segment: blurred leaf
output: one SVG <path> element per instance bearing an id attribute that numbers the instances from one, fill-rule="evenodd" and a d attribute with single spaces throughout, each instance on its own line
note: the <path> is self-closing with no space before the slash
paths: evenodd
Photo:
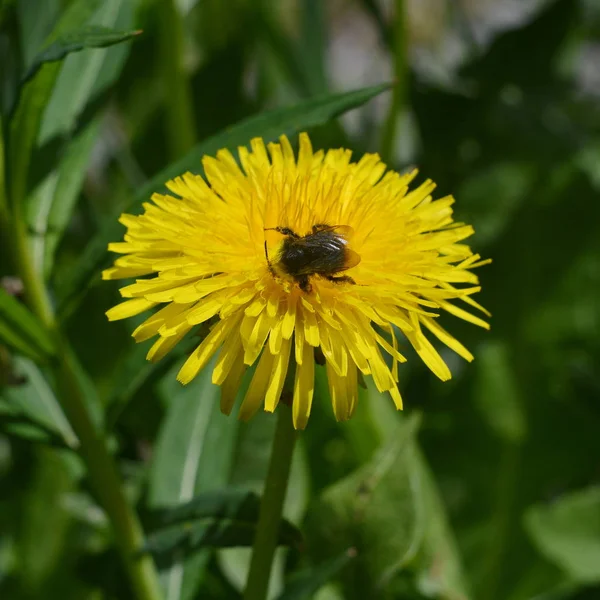
<path id="1" fill-rule="evenodd" d="M 60 69 L 60 63 L 49 63 L 42 66 L 36 77 L 24 85 L 10 122 L 10 145 L 9 149 L 10 167 L 9 173 L 10 179 L 11 200 L 15 205 L 23 202 L 26 192 L 26 183 L 32 150 L 36 142 L 44 110 L 49 99 Z M 100 0 L 76 0 L 66 10 L 47 41 L 51 43 L 66 33 L 80 27 L 91 15 L 100 3 Z"/>
<path id="2" fill-rule="evenodd" d="M 523 412 L 523 400 L 517 379 L 513 369 L 509 347 L 503 341 L 488 341 L 480 347 L 477 357 L 479 368 L 476 374 L 475 402 L 488 424 L 500 437 L 509 442 L 518 443 L 524 440 L 526 436 L 526 421 Z"/>
<path id="3" fill-rule="evenodd" d="M 76 31 L 67 33 L 51 43 L 34 58 L 33 62 L 22 78 L 22 85 L 34 77 L 44 63 L 59 61 L 69 54 L 88 48 L 103 48 L 126 41 L 140 34 L 140 30 L 130 31 L 119 31 L 99 26 L 88 26 Z"/>
<path id="4" fill-rule="evenodd" d="M 143 551 L 154 553 L 162 567 L 181 562 L 182 558 L 204 547 L 222 547 L 251 546 L 253 542 L 259 515 L 260 499 L 257 495 L 246 490 L 229 489 L 205 493 L 184 504 L 170 508 L 156 509 L 151 514 L 152 521 L 159 524 L 149 533 Z M 300 532 L 288 521 L 282 520 L 279 539 L 281 544 L 298 546 L 302 539 Z"/>
<path id="5" fill-rule="evenodd" d="M 26 67 L 31 64 L 59 19 L 61 11 L 61 0 L 19 0 L 15 2 L 18 16 L 18 21 L 22 53 L 23 55 L 23 63 Z"/>
<path id="6" fill-rule="evenodd" d="M 73 487 L 73 480 L 63 456 L 49 449 L 43 449 L 37 453 L 33 479 L 29 482 L 30 492 L 24 499 L 23 518 L 19 528 L 16 548 L 19 567 L 26 570 L 25 588 L 32 597 L 47 597 L 47 587 L 51 578 L 62 571 L 64 576 L 64 553 L 71 550 L 67 544 L 67 533 L 71 522 L 64 500 Z"/>
<path id="7" fill-rule="evenodd" d="M 208 518 L 219 519 L 230 519 L 242 521 L 255 522 L 258 516 L 258 511 L 260 504 L 260 499 L 258 495 L 247 490 L 232 488 L 226 488 L 204 493 L 183 504 L 165 508 L 156 508 L 150 511 L 149 518 L 153 525 L 153 529 L 192 520 Z"/>
<path id="8" fill-rule="evenodd" d="M 2 67 L 0 70 L 0 115 L 6 117 L 10 112 L 16 100 L 19 88 L 20 70 L 20 46 L 18 36 L 18 29 L 16 15 L 12 6 L 6 6 L 0 5 L 0 64 Z M 7 121 L 3 119 L 5 125 Z"/>
<path id="9" fill-rule="evenodd" d="M 424 596 L 450 600 L 466 600 L 471 597 L 468 590 L 467 579 L 463 573 L 462 560 L 449 521 L 446 510 L 432 471 L 415 437 L 412 439 L 412 451 L 407 454 L 407 460 L 413 461 L 412 467 L 418 474 L 419 485 L 417 502 L 421 510 L 420 515 L 424 524 L 422 540 L 415 559 L 410 563 L 409 568 L 416 576 L 416 587 Z M 368 385 L 370 421 L 377 426 L 385 440 L 393 440 L 397 433 L 397 422 L 407 420 L 402 414 L 397 412 L 387 396 L 378 392 L 372 382 Z"/>
<path id="10" fill-rule="evenodd" d="M 561 568 L 575 581 L 587 583 L 600 583 L 600 487 L 591 487 L 567 494 L 548 505 L 540 505 L 530 508 L 525 515 L 525 526 L 533 542 L 542 554 Z"/>
<path id="11" fill-rule="evenodd" d="M 14 372 L 17 377 L 22 378 L 25 382 L 19 385 L 5 387 L 2 392 L 2 396 L 7 402 L 25 415 L 30 417 L 34 423 L 39 423 L 51 431 L 56 432 L 64 441 L 67 446 L 74 448 L 78 446 L 78 440 L 63 412 L 61 407 L 43 374 L 33 362 L 26 358 L 14 357 Z"/>
<path id="12" fill-rule="evenodd" d="M 44 272 L 45 277 L 49 278 L 57 246 L 69 222 L 83 183 L 91 151 L 96 141 L 99 130 L 99 121 L 95 120 L 68 145 L 65 153 L 56 169 L 28 197 L 28 218 L 31 246 L 34 263 L 37 269 Z M 51 168 L 57 166 L 52 163 Z"/>
<path id="13" fill-rule="evenodd" d="M 13 438 L 23 440 L 32 443 L 39 443 L 63 449 L 69 448 L 65 442 L 64 438 L 52 428 L 51 428 L 37 420 L 30 414 L 25 413 L 6 401 L 0 392 L 0 432 L 8 438 Z"/>
<path id="14" fill-rule="evenodd" d="M 99 131 L 99 120 L 94 120 L 70 143 L 66 153 L 60 164 L 57 182 L 54 191 L 51 205 L 47 213 L 47 220 L 44 239 L 42 237 L 43 253 L 43 270 L 46 276 L 49 277 L 54 259 L 54 255 L 64 232 L 68 225 L 83 183 L 91 152 Z M 35 253 L 35 244 L 33 252 Z"/>
<path id="15" fill-rule="evenodd" d="M 397 572 L 414 558 L 423 539 L 425 522 L 421 500 L 421 488 L 420 475 L 414 461 L 412 444 L 419 421 L 413 418 L 397 425 L 396 435 L 376 453 L 372 460 L 347 477 L 337 482 L 325 490 L 317 504 L 309 513 L 310 530 L 314 532 L 313 551 L 317 557 L 336 555 L 351 546 L 356 547 L 358 555 L 355 569 L 345 572 L 345 589 L 350 598 L 362 598 L 376 596 Z"/>
<path id="16" fill-rule="evenodd" d="M 352 547 L 339 556 L 312 568 L 295 573 L 285 584 L 284 592 L 278 596 L 277 600 L 298 600 L 311 599 L 318 590 L 326 584 L 356 556 L 355 551 Z"/>
<path id="17" fill-rule="evenodd" d="M 417 573 L 417 585 L 420 591 L 427 597 L 432 597 L 448 600 L 467 600 L 469 596 L 458 550 L 446 515 L 446 511 L 439 493 L 432 473 L 421 452 L 417 450 L 415 456 L 420 472 L 425 529 L 423 540 L 415 566 Z"/>
<path id="18" fill-rule="evenodd" d="M 0 340 L 19 351 L 36 360 L 46 360 L 54 354 L 54 343 L 45 328 L 29 310 L 13 296 L 0 287 Z"/>
<path id="19" fill-rule="evenodd" d="M 150 180 L 137 194 L 126 210 L 130 212 L 138 212 L 142 205 L 154 192 L 162 190 L 166 181 L 187 171 L 202 173 L 201 159 L 205 155 L 213 155 L 221 148 L 235 149 L 239 145 L 247 144 L 253 137 L 260 136 L 269 141 L 283 134 L 291 135 L 297 132 L 323 123 L 361 105 L 389 88 L 389 83 L 346 93 L 331 95 L 305 101 L 294 106 L 281 108 L 251 117 L 235 125 L 199 144 L 188 154 L 168 167 Z M 122 236 L 122 227 L 116 217 L 108 220 L 106 224 L 88 245 L 82 257 L 72 270 L 68 278 L 58 290 L 60 310 L 68 309 L 68 303 L 92 283 L 101 269 L 109 263 L 107 248 L 108 244 Z"/>
<path id="20" fill-rule="evenodd" d="M 325 71 L 327 30 L 326 4 L 318 0 L 302 0 L 300 5 L 301 15 L 301 43 L 299 48 L 302 58 L 301 64 L 304 71 L 308 89 L 311 95 L 325 94 L 329 87 Z"/>
<path id="21" fill-rule="evenodd" d="M 44 114 L 37 142 L 39 146 L 47 145 L 54 137 L 64 137 L 68 139 L 78 127 L 78 122 L 84 115 L 86 107 L 89 103 L 94 104 L 93 99 L 99 96 L 117 80 L 133 44 L 116 44 L 109 48 L 99 49 L 89 49 L 68 55 L 63 62 L 56 83 Z M 124 0 L 104 0 L 88 21 L 88 26 L 120 30 L 133 30 L 135 3 Z M 96 110 L 103 105 L 98 103 Z"/>
<path id="22" fill-rule="evenodd" d="M 526 163 L 497 163 L 486 169 L 476 170 L 465 182 L 456 193 L 458 201 L 456 209 L 461 218 L 474 225 L 476 233 L 475 238 L 478 248 L 493 243 L 511 223 L 511 219 L 527 196 L 534 182 L 536 174 L 534 169 Z"/>
<path id="23" fill-rule="evenodd" d="M 175 369 L 166 375 L 161 385 L 161 392 L 169 403 L 167 415 L 159 434 L 154 453 L 149 482 L 149 502 L 151 507 L 157 508 L 174 507 L 190 501 L 199 494 L 223 487 L 227 482 L 233 453 L 236 422 L 221 414 L 219 407 L 219 388 L 211 383 L 212 369 L 209 364 L 194 381 L 184 387 L 175 378 Z M 238 528 L 229 528 L 223 522 L 215 524 L 196 523 L 188 533 L 180 525 L 162 533 L 160 542 L 181 549 L 183 553 L 178 560 L 172 561 L 163 574 L 163 581 L 168 600 L 193 599 L 209 555 L 205 551 L 188 556 L 189 552 L 202 546 L 238 540 Z"/>

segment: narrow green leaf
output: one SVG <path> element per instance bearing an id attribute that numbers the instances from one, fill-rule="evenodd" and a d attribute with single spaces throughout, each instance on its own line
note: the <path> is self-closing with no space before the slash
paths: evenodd
<path id="1" fill-rule="evenodd" d="M 103 49 L 91 49 L 69 54 L 62 63 L 61 69 L 43 117 L 37 146 L 45 146 L 55 138 L 68 139 L 78 127 L 86 112 L 86 107 L 90 104 L 95 104 L 96 111 L 106 104 L 97 102 L 95 98 L 101 98 L 106 89 L 116 82 L 133 45 L 128 43 L 119 43 Z M 124 0 L 104 0 L 88 22 L 88 26 L 105 28 L 113 30 L 129 31 L 135 28 L 135 4 Z"/>
<path id="2" fill-rule="evenodd" d="M 302 57 L 302 64 L 309 90 L 312 95 L 326 93 L 328 88 L 327 78 L 325 73 L 327 28 L 326 17 L 326 4 L 318 0 L 302 0 L 300 8 L 301 12 L 301 35 L 300 50 Z"/>
<path id="3" fill-rule="evenodd" d="M 2 393 L 0 393 L 0 432 L 8 437 L 24 440 L 28 442 L 39 443 L 65 449 L 68 448 L 63 437 L 54 430 L 36 419 L 30 414 L 25 413 L 3 399 Z"/>
<path id="4" fill-rule="evenodd" d="M 154 509 L 151 514 L 151 520 L 155 525 L 148 537 L 144 550 L 152 553 L 160 559 L 164 566 L 177 562 L 183 557 L 205 547 L 231 547 L 252 545 L 259 516 L 260 500 L 258 495 L 247 490 L 229 488 L 202 494 L 187 503 L 169 508 Z M 280 544 L 298 546 L 303 538 L 297 528 L 287 521 L 282 520 L 280 535 Z"/>
<path id="5" fill-rule="evenodd" d="M 57 179 L 52 191 L 49 210 L 39 211 L 38 215 L 46 216 L 46 222 L 37 224 L 43 228 L 43 234 L 39 231 L 39 227 L 34 228 L 38 235 L 32 242 L 34 256 L 38 265 L 42 265 L 46 278 L 50 276 L 56 250 L 64 232 L 69 223 L 84 180 L 90 154 L 98 134 L 100 121 L 96 119 L 76 138 L 69 145 L 66 153 L 60 165 Z"/>
<path id="6" fill-rule="evenodd" d="M 18 95 L 20 75 L 20 52 L 21 46 L 18 33 L 18 28 L 16 12 L 13 8 L 7 6 L 5 10 L 0 9 L 0 63 L 1 67 L 0 72 L 0 115 L 2 115 L 5 124 Z"/>
<path id="7" fill-rule="evenodd" d="M 129 31 L 120 31 L 100 26 L 88 26 L 78 30 L 64 34 L 50 44 L 35 57 L 22 79 L 23 84 L 32 79 L 44 63 L 60 61 L 69 54 L 88 48 L 103 48 L 126 41 L 140 34 L 141 30 Z"/>
<path id="8" fill-rule="evenodd" d="M 149 505 L 155 508 L 175 507 L 190 501 L 199 494 L 221 488 L 227 483 L 234 447 L 236 422 L 221 413 L 219 407 L 219 388 L 211 383 L 211 369 L 210 364 L 193 382 L 184 387 L 175 380 L 175 368 L 163 378 L 160 388 L 162 395 L 168 402 L 168 412 L 158 437 L 149 479 Z M 186 551 L 177 561 L 168 563 L 161 574 L 167 600 L 189 600 L 193 598 L 209 555 L 206 551 L 189 555 Z M 232 532 L 225 527 L 215 533 L 199 524 L 190 535 L 181 537 L 175 530 L 181 530 L 180 525 L 168 534 L 171 541 L 195 548 L 211 540 L 226 539 Z"/>
<path id="9" fill-rule="evenodd" d="M 153 192 L 163 190 L 165 182 L 187 171 L 202 173 L 201 158 L 205 155 L 213 155 L 221 148 L 234 149 L 238 146 L 246 144 L 254 137 L 260 136 L 267 140 L 271 140 L 283 134 L 291 135 L 299 131 L 320 125 L 346 112 L 363 104 L 389 88 L 389 84 L 380 85 L 340 94 L 328 95 L 302 102 L 292 107 L 281 108 L 254 116 L 235 125 L 199 144 L 181 160 L 177 161 L 158 174 L 139 190 L 131 204 L 125 209 L 129 212 L 139 212 L 142 203 L 148 199 Z M 122 237 L 122 226 L 117 222 L 118 215 L 114 215 L 90 243 L 78 263 L 71 271 L 69 277 L 58 290 L 60 311 L 68 309 L 68 305 L 83 289 L 87 289 L 105 266 L 110 262 L 107 250 L 108 243 Z"/>
<path id="10" fill-rule="evenodd" d="M 28 191 L 32 190 L 27 199 L 27 217 L 35 266 L 48 278 L 51 273 L 55 251 L 74 210 L 89 162 L 89 157 L 96 140 L 100 125 L 99 110 L 106 102 L 106 88 L 113 84 L 124 65 L 129 49 L 129 44 L 122 44 L 109 50 L 94 50 L 77 53 L 71 52 L 62 65 L 43 116 L 28 178 Z M 120 0 L 106 0 L 94 14 L 88 27 L 62 37 L 53 47 L 67 39 L 77 43 L 100 44 L 106 33 L 132 26 L 134 16 L 131 4 Z"/>
<path id="11" fill-rule="evenodd" d="M 156 508 L 150 512 L 150 520 L 156 527 L 162 527 L 186 521 L 209 518 L 228 519 L 234 519 L 252 522 L 256 520 L 260 503 L 258 495 L 248 490 L 239 488 L 226 488 L 204 493 L 183 504 L 165 508 Z"/>
<path id="12" fill-rule="evenodd" d="M 217 548 L 251 547 L 256 534 L 256 524 L 242 521 L 212 519 L 207 522 L 197 522 L 185 523 L 164 528 L 149 534 L 141 551 L 151 553 L 157 561 L 161 570 L 167 568 L 181 574 L 179 577 L 185 576 L 185 570 L 181 573 L 181 565 L 186 558 L 193 557 L 202 549 Z M 297 546 L 301 538 L 300 534 L 290 527 L 282 528 L 279 534 L 279 545 Z M 289 535 L 290 531 L 294 531 L 294 535 Z M 175 588 L 166 588 L 170 590 Z"/>
<path id="13" fill-rule="evenodd" d="M 26 194 L 27 184 L 27 178 L 32 150 L 36 142 L 43 114 L 60 68 L 60 63 L 46 63 L 40 69 L 36 77 L 26 83 L 22 88 L 20 96 L 16 101 L 15 111 L 10 121 L 10 137 L 9 156 L 11 168 L 9 172 L 10 178 L 10 199 L 13 204 L 17 204 L 23 201 Z M 78 28 L 89 19 L 100 3 L 100 0 L 77 0 L 68 7 L 47 42 L 51 43 L 68 32 Z"/>
<path id="14" fill-rule="evenodd" d="M 60 405 L 42 372 L 31 360 L 16 356 L 13 362 L 14 372 L 17 377 L 24 379 L 24 383 L 19 385 L 6 387 L 3 391 L 3 397 L 8 404 L 22 414 L 30 418 L 33 423 L 39 423 L 42 427 L 59 435 L 70 448 L 77 448 L 78 440 L 62 410 Z"/>
<path id="15" fill-rule="evenodd" d="M 8 345 L 36 360 L 46 359 L 54 354 L 54 345 L 49 334 L 35 316 L 22 304 L 14 297 L 0 288 L 0 339 Z"/>
<path id="16" fill-rule="evenodd" d="M 307 569 L 297 573 L 286 582 L 284 592 L 278 598 L 278 600 L 310 600 L 318 590 L 326 584 L 344 568 L 356 555 L 354 548 L 350 548 L 339 556 L 329 561 L 323 563 L 313 568 Z"/>
<path id="17" fill-rule="evenodd" d="M 563 496 L 551 504 L 533 506 L 525 515 L 525 526 L 534 544 L 544 556 L 561 568 L 572 580 L 582 583 L 600 583 L 600 486 L 586 488 Z"/>

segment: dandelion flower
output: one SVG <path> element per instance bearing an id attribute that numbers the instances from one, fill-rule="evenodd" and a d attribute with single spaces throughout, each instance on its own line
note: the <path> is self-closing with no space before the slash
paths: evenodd
<path id="1" fill-rule="evenodd" d="M 263 404 L 266 411 L 275 411 L 287 377 L 293 380 L 293 420 L 296 428 L 305 428 L 313 400 L 315 359 L 325 365 L 334 414 L 339 421 L 349 418 L 357 406 L 359 373 L 370 375 L 379 391 L 388 392 L 399 410 L 403 404 L 398 388 L 398 364 L 407 360 L 398 350 L 398 336 L 404 336 L 435 375 L 446 381 L 452 375 L 426 332 L 471 362 L 473 355 L 437 322 L 442 310 L 487 329 L 487 323 L 451 301 L 458 300 L 486 313 L 470 296 L 480 290 L 477 277 L 470 269 L 486 263 L 461 241 L 473 234 L 473 227 L 452 221 L 452 196 L 433 200 L 434 183 L 428 180 L 409 190 L 417 171 L 401 174 L 387 170 L 377 154 L 367 154 L 355 163 L 346 149 L 313 152 L 308 135 L 300 134 L 297 160 L 286 136 L 266 147 L 261 138 L 251 140 L 251 149 L 239 148 L 239 165 L 227 149 L 202 159 L 206 178 L 189 172 L 165 184 L 173 195 L 154 194 L 140 216 L 123 214 L 119 220 L 127 229 L 124 242 L 110 244 L 109 250 L 122 255 L 103 275 L 104 279 L 139 278 L 119 291 L 126 300 L 106 313 L 111 321 L 159 308 L 132 333 L 138 342 L 159 336 L 147 355 L 150 361 L 160 360 L 192 330 L 207 321 L 211 330 L 182 365 L 177 377 L 182 384 L 190 382 L 217 353 L 211 381 L 221 386 L 221 411 L 230 414 L 245 368 L 257 364 L 239 411 L 240 419 L 250 418 Z"/>

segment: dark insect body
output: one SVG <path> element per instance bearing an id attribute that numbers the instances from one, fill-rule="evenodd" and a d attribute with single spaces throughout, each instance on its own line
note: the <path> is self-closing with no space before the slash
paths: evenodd
<path id="1" fill-rule="evenodd" d="M 285 236 L 276 264 L 278 270 L 293 278 L 304 292 L 309 293 L 312 289 L 309 278 L 315 274 L 335 283 L 356 283 L 350 276 L 336 274 L 357 265 L 360 261 L 360 256 L 349 248 L 347 237 L 353 230 L 347 226 L 331 226 L 324 224 L 317 224 L 312 227 L 312 233 L 302 237 L 288 227 L 278 227 L 264 230 L 274 230 Z M 265 252 L 271 273 L 275 274 L 275 269 L 269 259 L 266 241 L 265 242 Z"/>

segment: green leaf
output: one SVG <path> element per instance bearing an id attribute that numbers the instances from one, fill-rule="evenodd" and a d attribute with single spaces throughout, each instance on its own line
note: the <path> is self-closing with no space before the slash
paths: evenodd
<path id="1" fill-rule="evenodd" d="M 204 493 L 183 504 L 164 508 L 151 509 L 149 518 L 154 525 L 154 529 L 187 521 L 209 518 L 228 519 L 253 522 L 257 519 L 260 502 L 258 495 L 248 490 L 235 488 L 226 488 Z"/>
<path id="2" fill-rule="evenodd" d="M 31 358 L 35 360 L 46 360 L 54 354 L 54 345 L 48 332 L 35 316 L 22 304 L 16 298 L 0 288 L 0 340 Z"/>
<path id="3" fill-rule="evenodd" d="M 420 474 L 425 529 L 422 543 L 415 566 L 417 574 L 417 585 L 423 596 L 452 600 L 467 600 L 469 596 L 458 550 L 446 515 L 446 511 L 439 493 L 432 473 L 422 453 L 418 449 L 415 453 L 415 458 Z"/>
<path id="4" fill-rule="evenodd" d="M 69 144 L 67 151 L 60 165 L 51 205 L 47 217 L 45 236 L 41 238 L 42 250 L 39 255 L 43 257 L 43 269 L 47 279 L 50 275 L 56 250 L 64 232 L 69 223 L 83 184 L 86 170 L 88 166 L 90 154 L 97 138 L 100 121 L 95 119 L 83 132 Z M 36 250 L 34 242 L 34 255 Z"/>
<path id="5" fill-rule="evenodd" d="M 376 597 L 396 573 L 414 559 L 423 539 L 425 522 L 423 513 L 420 474 L 413 457 L 414 449 L 413 442 L 419 419 L 412 418 L 397 425 L 396 435 L 376 453 L 372 460 L 348 476 L 332 485 L 324 491 L 317 505 L 311 511 L 308 524 L 315 537 L 311 541 L 317 559 L 337 554 L 350 547 L 355 547 L 360 558 L 360 567 L 347 574 L 345 591 L 352 589 L 352 598 Z"/>
<path id="6" fill-rule="evenodd" d="M 510 352 L 506 344 L 501 341 L 492 341 L 482 345 L 477 355 L 479 369 L 476 374 L 475 402 L 489 425 L 497 434 L 508 442 L 517 443 L 521 442 L 526 436 L 526 421 L 523 412 L 524 402 L 517 379 L 510 361 Z"/>
<path id="7" fill-rule="evenodd" d="M 190 501 L 199 494 L 221 488 L 227 483 L 234 447 L 236 422 L 221 413 L 219 407 L 219 388 L 211 383 L 212 369 L 209 365 L 194 381 L 184 387 L 176 381 L 174 369 L 164 377 L 160 387 L 161 393 L 168 401 L 168 413 L 159 434 L 150 471 L 149 490 L 149 506 L 156 508 L 175 507 Z M 184 557 L 167 567 L 162 574 L 167 600 L 192 599 L 209 556 L 206 551 Z M 182 537 L 182 528 L 178 526 L 166 534 L 170 544 L 182 544 L 196 548 L 198 544 L 207 544 L 211 540 L 226 539 L 232 532 L 221 524 L 216 533 L 203 523 L 194 526 L 190 535 Z"/>
<path id="8" fill-rule="evenodd" d="M 46 146 L 55 138 L 69 138 L 85 116 L 87 106 L 94 105 L 96 110 L 106 104 L 106 97 L 104 103 L 95 101 L 102 98 L 103 92 L 117 80 L 133 45 L 121 43 L 102 49 L 87 49 L 81 52 L 72 53 L 65 58 L 43 118 L 38 141 L 39 146 Z M 104 0 L 89 21 L 89 26 L 118 30 L 131 30 L 134 26 L 134 15 L 135 3 L 123 0 Z"/>
<path id="9" fill-rule="evenodd" d="M 326 584 L 346 566 L 355 557 L 356 553 L 354 549 L 350 548 L 339 556 L 329 561 L 327 561 L 313 568 L 307 569 L 296 573 L 286 582 L 284 592 L 279 596 L 277 600 L 298 600 L 311 599 L 318 590 Z"/>
<path id="10" fill-rule="evenodd" d="M 96 116 L 100 108 L 106 104 L 105 89 L 116 80 L 124 64 L 130 45 L 122 45 L 105 51 L 92 50 L 68 56 L 61 68 L 43 117 L 35 151 L 32 160 L 33 167 L 28 177 L 28 189 L 34 189 L 27 202 L 28 221 L 33 255 L 36 268 L 44 273 L 46 278 L 50 277 L 56 248 L 73 214 L 89 161 L 89 157 L 99 134 L 100 119 Z M 114 28 L 130 26 L 133 20 L 133 10 L 131 4 L 118 0 L 108 0 L 94 14 L 88 27 L 61 38 L 60 42 L 67 38 L 74 43 L 100 43 L 106 36 L 111 37 Z M 37 187 L 38 179 L 43 182 Z M 57 165 L 57 156 L 61 157 Z"/>
<path id="11" fill-rule="evenodd" d="M 74 448 L 78 447 L 78 440 L 61 408 L 59 403 L 42 372 L 31 360 L 16 356 L 13 362 L 14 374 L 25 382 L 19 385 L 5 387 L 2 392 L 2 396 L 9 406 L 26 416 L 34 423 L 39 423 L 43 428 L 60 436 L 68 447 Z"/>
<path id="12" fill-rule="evenodd" d="M 155 509 L 151 514 L 152 521 L 157 523 L 148 536 L 143 550 L 155 555 L 162 567 L 180 562 L 182 558 L 204 547 L 221 547 L 252 546 L 259 515 L 260 499 L 258 495 L 247 490 L 235 489 L 224 489 L 219 491 L 205 493 L 182 505 L 169 508 Z M 279 540 L 281 544 L 298 546 L 302 540 L 300 532 L 289 521 L 282 520 Z"/>
<path id="13" fill-rule="evenodd" d="M 544 556 L 563 570 L 571 579 L 581 583 L 600 583 L 600 487 L 594 486 L 567 494 L 548 505 L 538 505 L 529 509 L 525 516 L 525 527 L 535 545 Z"/>
<path id="14" fill-rule="evenodd" d="M 300 48 L 302 59 L 301 63 L 311 95 L 320 94 L 327 92 L 328 86 L 325 70 L 326 44 L 326 5 L 319 0 L 301 0 L 301 35 Z"/>
<path id="15" fill-rule="evenodd" d="M 410 565 L 410 570 L 414 574 L 416 587 L 424 596 L 450 600 L 467 600 L 470 596 L 467 580 L 463 572 L 461 556 L 458 550 L 453 531 L 449 525 L 445 507 L 432 472 L 415 437 L 411 442 L 411 450 L 405 459 L 411 462 L 419 484 L 417 491 L 417 502 L 420 509 L 419 515 L 422 521 L 422 539 L 416 556 Z M 396 423 L 406 419 L 396 411 L 389 399 L 375 389 L 374 385 L 369 382 L 369 404 L 372 423 L 379 427 L 383 440 L 393 440 L 396 433 Z"/>
<path id="16" fill-rule="evenodd" d="M 254 116 L 237 124 L 199 144 L 189 153 L 152 178 L 146 185 L 142 187 L 126 210 L 130 212 L 138 212 L 143 202 L 147 200 L 153 192 L 163 190 L 165 182 L 187 171 L 202 173 L 201 158 L 205 155 L 213 155 L 221 148 L 234 149 L 238 146 L 246 144 L 254 137 L 260 136 L 269 141 L 283 134 L 291 135 L 299 131 L 322 124 L 349 110 L 363 104 L 389 88 L 389 84 L 380 85 L 335 95 L 328 95 L 302 102 L 292 107 L 281 108 Z M 110 261 L 107 250 L 108 244 L 122 237 L 122 227 L 114 215 L 90 243 L 79 261 L 72 270 L 69 277 L 58 290 L 60 311 L 68 309 L 68 303 L 83 290 L 88 288 L 101 271 Z"/>
<path id="17" fill-rule="evenodd" d="M 46 63 L 40 69 L 37 76 L 23 86 L 10 122 L 10 145 L 9 150 L 10 166 L 10 197 L 13 204 L 22 203 L 26 194 L 28 172 L 32 150 L 37 140 L 43 114 L 50 96 L 60 69 L 60 63 Z M 100 3 L 100 0 L 78 0 L 70 5 L 49 37 L 48 43 L 52 43 L 66 33 L 79 27 L 86 22 Z"/>
<path id="18" fill-rule="evenodd" d="M 23 84 L 35 76 L 44 63 L 59 61 L 69 54 L 88 48 L 103 48 L 126 41 L 140 34 L 141 30 L 129 31 L 120 31 L 100 26 L 88 26 L 78 30 L 64 34 L 50 44 L 35 57 L 22 79 Z"/>

